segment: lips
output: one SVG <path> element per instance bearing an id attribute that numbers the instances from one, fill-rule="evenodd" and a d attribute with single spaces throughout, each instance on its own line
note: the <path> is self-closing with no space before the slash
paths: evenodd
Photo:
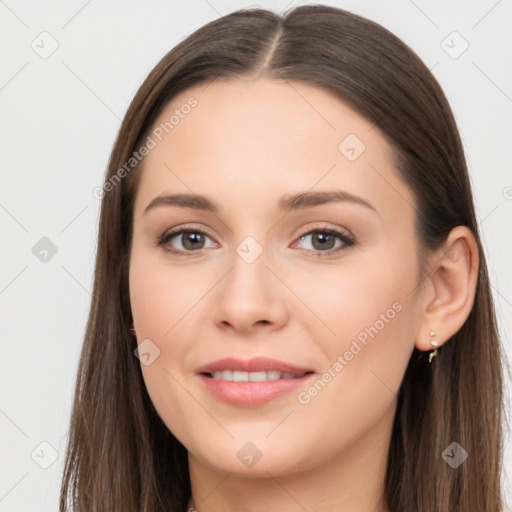
<path id="1" fill-rule="evenodd" d="M 300 367 L 290 363 L 264 357 L 258 357 L 247 360 L 229 357 L 211 362 L 197 369 L 196 373 L 205 390 L 209 391 L 213 397 L 231 405 L 250 407 L 261 406 L 273 400 L 291 393 L 301 387 L 306 385 L 315 378 L 314 373 L 310 368 Z"/>
<path id="2" fill-rule="evenodd" d="M 276 378 L 297 378 L 313 371 L 309 368 L 304 367 L 300 367 L 290 363 L 265 357 L 257 357 L 247 360 L 231 357 L 227 357 L 209 363 L 197 369 L 196 373 L 205 375 L 214 378 L 227 378 L 224 380 L 250 381 L 253 379 L 245 377 L 253 377 L 255 381 L 257 380 L 276 380 Z M 263 378 L 264 371 L 267 375 Z"/>

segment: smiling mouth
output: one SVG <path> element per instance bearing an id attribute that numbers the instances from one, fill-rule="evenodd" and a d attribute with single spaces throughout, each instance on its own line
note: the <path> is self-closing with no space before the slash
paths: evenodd
<path id="1" fill-rule="evenodd" d="M 222 371 L 216 371 L 212 373 L 204 373 L 204 375 L 215 380 L 220 380 L 236 382 L 258 382 L 300 378 L 313 372 L 310 371 L 297 374 L 298 373 L 293 373 L 277 371 L 259 371 L 253 372 L 230 370 L 224 370 Z"/>

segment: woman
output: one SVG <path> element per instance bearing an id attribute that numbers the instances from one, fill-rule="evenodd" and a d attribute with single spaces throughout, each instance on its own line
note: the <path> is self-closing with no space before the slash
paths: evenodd
<path id="1" fill-rule="evenodd" d="M 452 112 L 438 83 L 414 52 L 382 26 L 334 7 L 312 5 L 295 8 L 281 16 L 263 9 L 240 10 L 205 25 L 175 47 L 153 69 L 130 105 L 113 149 L 104 185 L 93 299 L 80 362 L 61 497 L 61 510 L 100 511 L 348 510 L 352 512 L 501 511 L 502 387 L 501 354 L 489 282 L 462 146 Z"/>

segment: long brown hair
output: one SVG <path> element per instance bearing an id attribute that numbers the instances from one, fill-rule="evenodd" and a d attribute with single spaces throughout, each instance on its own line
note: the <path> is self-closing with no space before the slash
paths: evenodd
<path id="1" fill-rule="evenodd" d="M 399 393 L 385 482 L 386 500 L 391 512 L 495 512 L 503 510 L 501 487 L 503 396 L 502 355 L 487 269 L 479 233 L 464 153 L 452 111 L 438 82 L 414 52 L 398 38 L 378 24 L 338 8 L 319 5 L 299 6 L 281 15 L 262 9 L 242 9 L 202 26 L 163 57 L 138 90 L 124 118 L 110 158 L 102 200 L 93 295 L 79 366 L 60 499 L 60 510 L 124 512 L 184 512 L 190 493 L 187 451 L 159 418 L 145 388 L 138 359 L 134 355 L 136 340 L 130 332 L 132 319 L 128 291 L 128 271 L 132 233 L 134 199 L 138 184 L 138 165 L 126 170 L 125 164 L 145 141 L 156 118 L 170 99 L 188 87 L 220 78 L 260 77 L 303 82 L 331 92 L 377 126 L 395 150 L 397 172 L 413 191 L 416 201 L 418 242 L 426 251 L 441 248 L 453 226 L 466 225 L 476 237 L 480 261 L 474 306 L 462 328 L 438 350 L 437 358 L 429 365 L 425 353 L 414 349 Z M 441 455 L 455 441 L 470 455 L 458 468 L 452 468 Z"/>

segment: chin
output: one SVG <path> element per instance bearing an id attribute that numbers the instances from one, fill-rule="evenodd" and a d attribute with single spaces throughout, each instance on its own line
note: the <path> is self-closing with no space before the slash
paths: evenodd
<path id="1" fill-rule="evenodd" d="M 314 453 L 298 452 L 297 448 L 302 445 L 298 442 L 286 447 L 280 442 L 273 443 L 268 440 L 259 442 L 254 438 L 255 442 L 230 439 L 226 444 L 220 444 L 213 441 L 201 450 L 189 450 L 189 453 L 193 453 L 195 458 L 199 459 L 204 463 L 219 471 L 232 473 L 244 477 L 268 478 L 269 474 L 273 476 L 293 474 L 300 470 L 306 470 L 315 466 Z"/>

